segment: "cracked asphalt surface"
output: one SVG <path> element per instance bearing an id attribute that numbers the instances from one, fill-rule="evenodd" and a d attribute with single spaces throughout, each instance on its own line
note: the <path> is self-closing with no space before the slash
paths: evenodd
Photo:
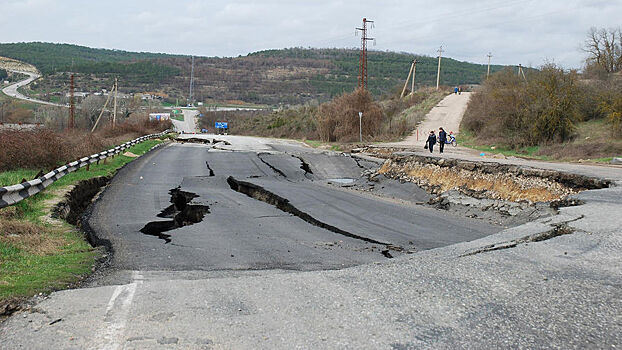
<path id="1" fill-rule="evenodd" d="M 207 146 L 190 144 L 169 146 L 148 154 L 122 170 L 95 206 L 90 224 L 115 247 L 111 271 L 86 288 L 55 292 L 28 311 L 18 313 L 0 326 L 1 348 L 247 349 L 306 348 L 408 349 L 505 348 L 613 349 L 622 346 L 622 218 L 613 214 L 622 212 L 621 187 L 583 192 L 576 196 L 586 204 L 560 209 L 560 214 L 507 229 L 451 216 L 414 205 L 357 194 L 330 181 L 349 178 L 364 170 L 348 157 L 318 154 L 306 149 L 299 150 L 313 174 L 301 168 L 298 159 L 277 151 L 298 151 L 299 146 L 262 139 L 235 140 L 247 142 L 234 152 L 218 151 Z M 387 259 L 367 242 L 334 233 L 278 209 L 272 197 L 256 199 L 231 189 L 227 182 L 228 175 L 252 183 L 290 201 L 292 205 L 320 221 L 397 245 L 407 245 L 410 233 L 416 252 Z M 171 231 L 172 243 L 138 232 L 148 221 L 163 220 L 155 216 L 171 204 L 169 191 L 175 187 L 198 195 L 190 203 L 208 205 L 210 210 L 201 222 Z M 448 225 L 441 235 L 433 224 L 426 226 L 415 221 L 420 217 Z M 281 174 L 259 159 L 256 152 L 269 152 L 261 158 L 280 170 Z M 611 179 L 621 185 L 622 173 L 611 172 Z M 364 218 L 371 223 L 361 224 L 347 216 Z M 391 218 L 389 231 L 378 225 Z M 568 230 L 551 234 L 559 226 Z M 365 210 L 374 203 L 379 210 Z M 419 194 L 412 190 L 413 202 Z M 330 157 L 316 162 L 313 158 Z M 206 162 L 214 172 L 211 177 Z"/>
<path id="2" fill-rule="evenodd" d="M 386 259 L 381 253 L 389 245 L 412 251 L 434 248 L 458 242 L 476 239 L 499 231 L 501 227 L 449 215 L 443 212 L 424 207 L 385 201 L 328 185 L 326 180 L 334 178 L 359 178 L 364 167 L 350 157 L 336 154 L 233 151 L 223 151 L 204 145 L 187 143 L 170 145 L 138 159 L 120 171 L 95 206 L 88 221 L 98 240 L 109 241 L 113 249 L 112 268 L 123 270 L 226 270 L 279 269 L 312 270 L 341 268 Z M 171 204 L 169 191 L 176 188 L 197 195 L 188 204 L 208 206 L 209 212 L 199 222 L 168 231 L 170 243 L 140 232 L 147 223 L 162 223 L 168 220 L 156 216 Z M 287 200 L 301 212 L 350 235 L 343 235 L 312 224 L 269 203 L 249 197 L 232 189 L 226 181 L 230 177 L 257 185 Z M 352 237 L 368 238 L 381 245 Z M 399 255 L 402 251 L 394 251 L 391 255 Z M 303 169 L 303 162 L 307 162 L 307 170 Z"/>

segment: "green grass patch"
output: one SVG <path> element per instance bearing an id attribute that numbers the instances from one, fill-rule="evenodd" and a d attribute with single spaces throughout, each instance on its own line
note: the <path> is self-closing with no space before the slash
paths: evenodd
<path id="1" fill-rule="evenodd" d="M 64 235 L 65 246 L 60 247 L 54 254 L 33 254 L 24 249 L 0 241 L 0 290 L 0 301 L 15 298 L 28 297 L 41 292 L 46 292 L 64 288 L 89 274 L 97 253 L 84 239 L 81 233 L 71 230 Z M 46 231 L 43 225 L 41 235 L 45 236 L 55 234 Z"/>
<path id="2" fill-rule="evenodd" d="M 68 224 L 64 224 L 59 227 L 43 222 L 42 218 L 47 212 L 45 201 L 54 197 L 53 190 L 62 188 L 90 178 L 113 175 L 118 169 L 136 158 L 119 155 L 112 159 L 108 159 L 106 163 L 92 164 L 89 171 L 84 168 L 66 175 L 49 186 L 46 190 L 9 207 L 0 209 L 0 302 L 10 299 L 28 297 L 40 292 L 46 292 L 64 288 L 89 274 L 98 254 L 86 241 L 83 235 Z M 31 179 L 37 174 L 35 170 L 26 169 L 0 173 L 0 186 L 18 184 L 22 178 Z M 148 140 L 127 150 L 137 155 L 142 155 L 162 141 L 158 140 Z M 41 247 L 49 247 L 42 252 Z M 18 243 L 13 242 L 17 239 Z"/>
<path id="3" fill-rule="evenodd" d="M 184 121 L 185 119 L 183 115 L 184 114 L 172 114 L 171 117 L 171 119 L 174 119 L 180 121 Z"/>
<path id="4" fill-rule="evenodd" d="M 100 164 L 91 164 L 88 172 L 85 166 L 77 171 L 66 175 L 50 185 L 46 190 L 24 200 L 14 205 L 22 216 L 22 218 L 31 222 L 40 223 L 40 217 L 44 215 L 44 201 L 53 197 L 50 191 L 64 187 L 86 179 L 103 176 L 111 176 L 121 167 L 130 162 L 135 158 L 129 157 L 119 154 L 113 159 L 107 159 L 106 162 L 100 161 Z M 0 186 L 14 185 L 20 183 L 22 178 L 31 181 L 38 171 L 26 169 L 22 170 L 9 171 L 0 173 Z M 162 142 L 159 140 L 148 140 L 130 148 L 128 151 L 137 155 L 141 155 L 145 153 L 154 146 Z M 0 215 L 1 213 L 3 209 L 0 209 Z"/>
<path id="5" fill-rule="evenodd" d="M 320 141 L 316 140 L 304 140 L 303 142 L 308 145 L 314 148 L 318 148 L 320 146 L 324 144 Z"/>
<path id="6" fill-rule="evenodd" d="M 502 154 L 506 156 L 510 156 L 543 160 L 551 160 L 551 158 L 546 156 L 538 155 L 541 146 L 534 146 L 524 147 L 517 149 L 513 149 L 498 145 L 483 144 L 479 143 L 475 137 L 470 132 L 462 129 L 461 132 L 455 137 L 459 145 L 476 150 L 489 154 Z"/>

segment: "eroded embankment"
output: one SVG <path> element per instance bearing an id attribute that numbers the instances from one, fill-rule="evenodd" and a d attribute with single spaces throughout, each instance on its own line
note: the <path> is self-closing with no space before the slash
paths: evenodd
<path id="1" fill-rule="evenodd" d="M 559 206 L 578 205 L 579 201 L 571 200 L 570 196 L 584 190 L 610 187 L 610 181 L 551 170 L 538 169 L 527 167 L 489 162 L 478 162 L 411 155 L 407 156 L 394 156 L 386 160 L 380 169 L 369 178 L 381 175 L 401 181 L 413 182 L 435 196 L 427 203 L 440 209 L 451 210 L 465 216 L 481 218 L 501 224 L 518 224 L 542 217 L 554 214 Z"/>

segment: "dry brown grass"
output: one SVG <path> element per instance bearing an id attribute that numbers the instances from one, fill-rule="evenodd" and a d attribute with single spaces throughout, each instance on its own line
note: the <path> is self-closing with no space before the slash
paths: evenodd
<path id="1" fill-rule="evenodd" d="M 398 174 L 403 174 L 420 185 L 436 187 L 439 193 L 451 190 L 458 190 L 487 191 L 488 197 L 515 202 L 521 201 L 542 202 L 556 200 L 566 196 L 570 190 L 557 183 L 542 179 L 528 179 L 505 174 L 487 174 L 460 169 L 444 168 L 431 165 L 407 166 L 397 166 L 390 162 L 385 162 L 378 173 L 394 176 Z"/>
<path id="2" fill-rule="evenodd" d="M 25 221 L 21 221 L 9 219 L 0 219 L 0 243 L 7 244 L 13 246 L 35 255 L 48 255 L 56 253 L 67 243 L 62 231 L 58 229 L 39 225 Z"/>
<path id="3" fill-rule="evenodd" d="M 30 131 L 0 131 L 0 171 L 5 171 L 19 169 L 38 169 L 50 170 L 60 165 L 101 151 L 123 142 L 144 135 L 164 130 L 171 124 L 144 120 L 134 122 L 127 122 L 120 124 L 115 128 L 105 128 L 94 134 L 78 130 L 62 132 L 57 132 L 50 129 L 42 129 Z"/>

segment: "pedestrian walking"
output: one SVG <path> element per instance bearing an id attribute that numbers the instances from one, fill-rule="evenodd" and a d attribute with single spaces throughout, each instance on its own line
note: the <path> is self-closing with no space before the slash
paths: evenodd
<path id="1" fill-rule="evenodd" d="M 456 86 L 454 89 L 454 94 L 458 94 L 459 88 Z"/>
<path id="2" fill-rule="evenodd" d="M 458 86 L 458 94 L 461 95 L 462 89 L 461 85 L 459 88 Z"/>
<path id="3" fill-rule="evenodd" d="M 446 144 L 447 140 L 447 134 L 441 126 L 439 129 L 438 139 L 439 143 L 439 150 L 441 154 L 443 153 L 445 144 Z"/>
<path id="4" fill-rule="evenodd" d="M 429 149 L 430 153 L 433 153 L 433 147 L 437 140 L 434 130 L 431 130 L 428 137 L 426 141 L 425 149 Z"/>

